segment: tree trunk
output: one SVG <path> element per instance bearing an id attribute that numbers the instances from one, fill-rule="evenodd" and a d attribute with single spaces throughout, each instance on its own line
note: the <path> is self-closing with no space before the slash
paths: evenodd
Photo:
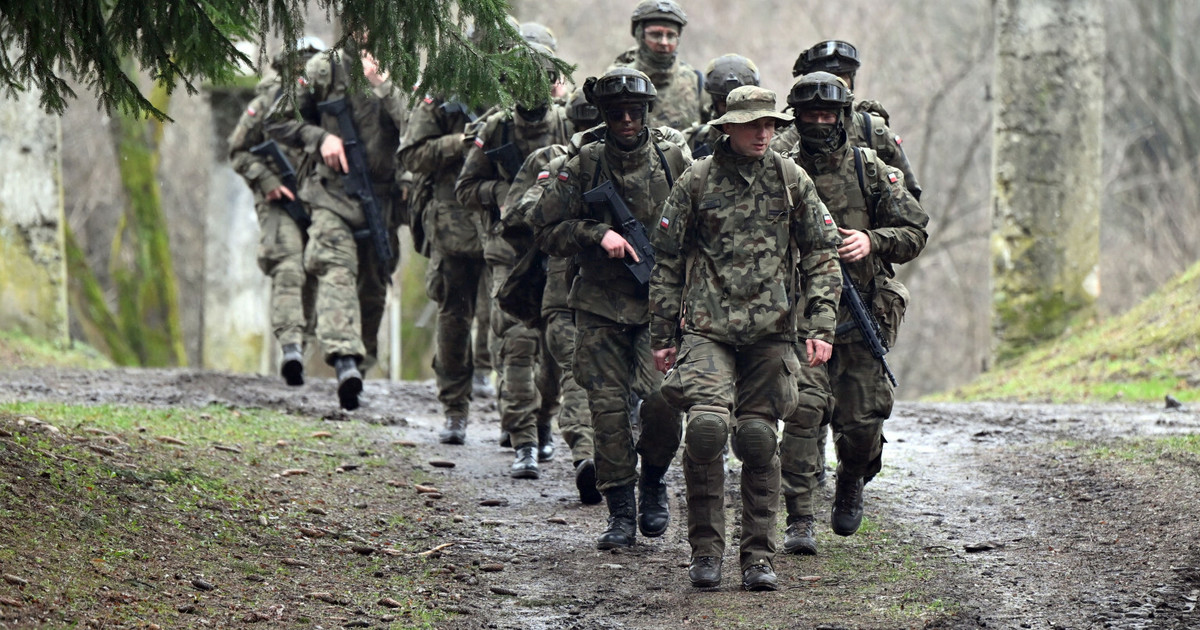
<path id="1" fill-rule="evenodd" d="M 1098 278 L 1104 47 L 1103 8 L 1100 0 L 995 0 L 996 38 L 995 123 L 992 230 L 994 333 L 995 355 L 1000 360 L 1020 354 L 1034 344 L 1060 336 L 1069 326 L 1092 317 L 1099 288 Z"/>

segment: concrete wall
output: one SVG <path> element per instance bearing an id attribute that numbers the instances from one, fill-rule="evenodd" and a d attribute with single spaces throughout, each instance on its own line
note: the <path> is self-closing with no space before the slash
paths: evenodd
<path id="1" fill-rule="evenodd" d="M 69 339 L 66 273 L 63 238 L 64 215 L 61 188 L 59 118 L 43 112 L 39 104 L 39 90 L 23 92 L 16 100 L 6 98 L 0 108 L 0 330 L 19 330 L 36 338 L 65 342 Z"/>

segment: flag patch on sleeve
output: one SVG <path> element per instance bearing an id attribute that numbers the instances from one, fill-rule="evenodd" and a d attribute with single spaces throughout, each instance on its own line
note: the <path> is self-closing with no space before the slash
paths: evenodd
<path id="1" fill-rule="evenodd" d="M 306 77 L 301 76 L 297 78 L 297 82 L 299 86 L 303 87 L 307 87 L 309 83 Z"/>
<path id="2" fill-rule="evenodd" d="M 663 229 L 669 229 L 670 224 L 670 220 L 667 216 L 663 216 L 660 220 L 659 226 Z"/>
<path id="3" fill-rule="evenodd" d="M 477 147 L 482 148 L 483 148 L 484 144 L 484 142 L 482 138 L 478 137 L 476 137 L 474 141 L 474 143 Z"/>
<path id="4" fill-rule="evenodd" d="M 901 137 L 897 135 L 894 138 L 895 142 L 897 145 L 901 145 L 903 141 Z"/>
<path id="5" fill-rule="evenodd" d="M 257 112 L 256 111 L 253 107 L 248 107 L 246 111 L 247 115 L 251 116 L 252 117 L 256 116 Z"/>
<path id="6" fill-rule="evenodd" d="M 542 181 L 550 177 L 549 171 L 540 171 L 537 177 L 537 181 L 541 182 Z"/>
<path id="7" fill-rule="evenodd" d="M 561 171 L 557 176 L 559 180 L 564 182 L 568 181 L 569 177 L 570 177 L 569 173 L 565 171 Z"/>
<path id="8" fill-rule="evenodd" d="M 426 104 L 431 104 L 434 102 L 432 97 L 426 95 L 423 99 Z"/>
<path id="9" fill-rule="evenodd" d="M 829 213 L 825 213 L 823 217 L 824 224 L 829 227 L 834 225 L 834 221 Z"/>
<path id="10" fill-rule="evenodd" d="M 894 184 L 898 181 L 898 177 L 896 173 L 889 173 L 888 176 L 889 182 Z"/>

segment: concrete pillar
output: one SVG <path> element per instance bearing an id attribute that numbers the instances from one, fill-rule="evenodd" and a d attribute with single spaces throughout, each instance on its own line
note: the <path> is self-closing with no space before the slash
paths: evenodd
<path id="1" fill-rule="evenodd" d="M 64 218 L 61 181 L 60 150 L 61 133 L 59 117 L 45 113 L 39 105 L 40 91 L 35 88 L 19 94 L 16 101 L 6 97 L 0 111 L 0 330 L 17 330 L 36 338 L 65 343 L 69 338 L 66 261 L 64 250 Z"/>

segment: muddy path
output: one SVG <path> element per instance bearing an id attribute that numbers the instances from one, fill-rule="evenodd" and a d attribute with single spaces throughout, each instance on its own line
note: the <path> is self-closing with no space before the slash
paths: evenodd
<path id="1" fill-rule="evenodd" d="M 886 428 L 884 472 L 866 488 L 866 513 L 873 530 L 846 540 L 832 535 L 827 525 L 828 497 L 817 520 L 821 555 L 814 559 L 779 555 L 775 566 L 783 588 L 774 594 L 740 591 L 734 543 L 726 553 L 724 584 L 711 592 L 692 589 L 686 579 L 687 546 L 682 514 L 682 476 L 672 468 L 672 524 L 663 538 L 641 539 L 631 551 L 599 552 L 592 546 L 605 521 L 605 507 L 579 504 L 568 454 L 562 447 L 537 481 L 513 480 L 506 475 L 512 452 L 497 446 L 498 422 L 492 398 L 476 401 L 466 446 L 438 445 L 440 414 L 432 383 L 366 382 L 364 408 L 348 414 L 337 408 L 333 382 L 320 379 L 293 390 L 272 379 L 190 370 L 48 371 L 0 372 L 0 399 L 197 407 L 211 404 L 284 410 L 334 422 L 362 422 L 390 438 L 414 441 L 423 460 L 454 460 L 456 468 L 427 470 L 449 499 L 434 509 L 444 515 L 428 546 L 450 543 L 436 558 L 454 578 L 438 582 L 432 595 L 456 616 L 437 627 L 539 629 L 722 627 L 755 628 L 1200 628 L 1200 459 L 1172 452 L 1116 454 L 1134 439 L 1200 433 L 1199 413 L 1142 406 L 1084 406 L 900 403 Z M 459 567 L 504 567 L 496 573 L 459 571 Z M 892 556 L 857 562 L 872 552 Z"/>

